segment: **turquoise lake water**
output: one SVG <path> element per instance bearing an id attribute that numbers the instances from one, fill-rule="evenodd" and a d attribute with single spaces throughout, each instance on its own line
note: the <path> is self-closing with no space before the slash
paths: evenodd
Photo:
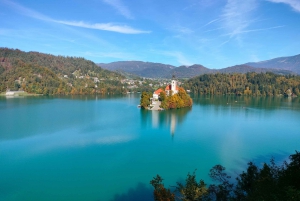
<path id="1" fill-rule="evenodd" d="M 208 175 L 210 168 L 217 164 L 222 164 L 233 177 L 251 160 L 258 164 L 269 161 L 272 156 L 279 162 L 287 159 L 288 155 L 300 149 L 300 98 L 261 98 L 239 97 L 232 96 L 198 97 L 193 98 L 194 103 L 193 108 L 170 111 L 143 111 L 138 108 L 139 100 L 139 95 L 130 94 L 125 96 L 113 97 L 86 96 L 80 97 L 38 97 L 10 98 L 0 97 L 0 200 L 9 201 L 88 200 L 86 201 L 152 200 L 152 188 L 149 183 L 152 178 L 158 174 L 162 176 L 166 185 L 173 185 L 185 178 L 188 172 L 192 172 L 196 169 L 197 178 L 210 182 Z"/>

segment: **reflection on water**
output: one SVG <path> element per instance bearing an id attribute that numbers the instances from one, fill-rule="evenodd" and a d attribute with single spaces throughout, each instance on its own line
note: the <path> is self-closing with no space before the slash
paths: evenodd
<path id="1" fill-rule="evenodd" d="M 146 184 L 139 182 L 135 188 L 130 188 L 128 191 L 128 192 L 121 194 L 116 194 L 112 200 L 111 201 L 148 201 L 152 201 L 154 200 L 153 195 L 153 190 L 152 188 L 148 188 L 148 186 L 146 186 Z"/>
<path id="2" fill-rule="evenodd" d="M 225 106 L 251 108 L 267 110 L 271 110 L 283 108 L 286 109 L 299 110 L 299 108 L 300 98 L 298 97 L 294 98 L 288 97 L 279 96 L 281 97 L 260 97 L 238 96 L 234 96 L 236 95 L 228 96 L 211 96 L 207 95 L 203 96 L 199 95 L 194 95 L 196 96 L 192 96 L 194 104 L 204 106 L 212 105 L 215 106 Z"/>
<path id="3" fill-rule="evenodd" d="M 185 119 L 187 115 L 192 109 L 193 108 L 183 108 L 181 109 L 173 110 L 155 111 L 141 110 L 141 116 L 142 120 L 141 121 L 143 125 L 143 126 L 147 126 L 149 124 L 154 128 L 162 128 L 166 127 L 169 128 L 170 132 L 171 135 L 174 136 L 177 124 L 181 124 Z"/>

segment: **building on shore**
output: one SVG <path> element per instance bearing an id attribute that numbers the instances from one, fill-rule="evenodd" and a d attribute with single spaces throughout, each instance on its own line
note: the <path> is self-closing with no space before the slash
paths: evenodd
<path id="1" fill-rule="evenodd" d="M 9 96 L 17 96 L 21 95 L 25 93 L 24 91 L 6 91 L 6 94 L 4 95 Z"/>
<path id="2" fill-rule="evenodd" d="M 158 100 L 160 93 L 164 91 L 164 90 L 160 88 L 158 89 L 155 91 L 154 91 L 153 95 L 153 99 L 156 100 Z"/>

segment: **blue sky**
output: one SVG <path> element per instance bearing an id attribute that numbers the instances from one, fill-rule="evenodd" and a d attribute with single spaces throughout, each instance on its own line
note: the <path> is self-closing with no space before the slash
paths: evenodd
<path id="1" fill-rule="evenodd" d="M 0 47 L 17 48 L 24 51 L 37 51 L 57 55 L 83 57 L 98 63 L 106 63 L 115 61 L 136 60 L 164 63 L 177 66 L 184 65 L 201 64 L 209 68 L 224 68 L 232 65 L 271 59 L 277 57 L 300 54 L 300 0 L 177 0 L 173 1 L 151 0 L 51 0 L 0 0 Z"/>

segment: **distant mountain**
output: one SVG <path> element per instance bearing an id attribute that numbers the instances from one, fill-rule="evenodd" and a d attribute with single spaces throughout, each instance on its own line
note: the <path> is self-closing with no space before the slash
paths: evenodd
<path id="1" fill-rule="evenodd" d="M 278 69 L 268 68 L 258 68 L 243 64 L 244 65 L 237 65 L 230 67 L 225 68 L 218 70 L 217 71 L 217 72 L 222 73 L 246 73 L 251 72 L 262 73 L 271 72 L 277 74 L 281 74 L 286 75 L 291 74 L 295 74 L 294 72 L 287 70 Z"/>
<path id="2" fill-rule="evenodd" d="M 216 70 L 212 70 L 205 67 L 201 65 L 196 64 L 191 66 L 181 66 L 177 67 L 170 65 L 165 64 L 148 62 L 136 61 L 120 61 L 118 62 L 114 62 L 105 64 L 103 63 L 99 63 L 98 66 L 108 70 L 125 72 L 143 77 L 154 78 L 170 78 L 174 75 L 179 78 L 188 78 L 203 74 L 216 72 Z"/>
<path id="3" fill-rule="evenodd" d="M 172 75 L 171 73 L 172 69 L 176 68 L 175 66 L 158 63 L 147 62 L 139 61 L 117 61 L 119 62 L 114 62 L 106 64 L 102 63 L 100 63 L 97 65 L 105 69 L 113 71 L 121 71 L 137 75 L 142 77 L 159 78 L 159 77 L 163 78 L 167 77 L 171 77 Z"/>
<path id="4" fill-rule="evenodd" d="M 285 70 L 292 71 L 298 74 L 300 74 L 300 54 L 298 55 L 286 57 L 282 57 L 276 58 L 269 60 L 258 62 L 251 62 L 244 64 L 250 66 L 257 68 L 269 68 Z"/>
<path id="5" fill-rule="evenodd" d="M 300 55 L 290 57 L 286 57 L 278 58 L 266 61 L 254 63 L 255 62 L 245 64 L 237 65 L 221 69 L 210 69 L 201 65 L 197 64 L 190 66 L 181 66 L 177 67 L 170 65 L 165 64 L 148 62 L 136 61 L 122 61 L 109 63 L 105 64 L 103 63 L 97 64 L 105 69 L 113 71 L 119 71 L 124 72 L 143 77 L 154 78 L 171 78 L 173 74 L 178 78 L 189 78 L 205 74 L 220 73 L 241 73 L 254 72 L 259 73 L 272 72 L 278 74 L 300 74 Z"/>
<path id="6" fill-rule="evenodd" d="M 172 75 L 173 73 L 176 77 L 183 78 L 190 78 L 199 75 L 206 74 L 215 73 L 218 71 L 210 69 L 209 69 L 201 65 L 195 64 L 196 65 L 188 66 L 182 66 L 175 68 L 172 71 Z"/>

